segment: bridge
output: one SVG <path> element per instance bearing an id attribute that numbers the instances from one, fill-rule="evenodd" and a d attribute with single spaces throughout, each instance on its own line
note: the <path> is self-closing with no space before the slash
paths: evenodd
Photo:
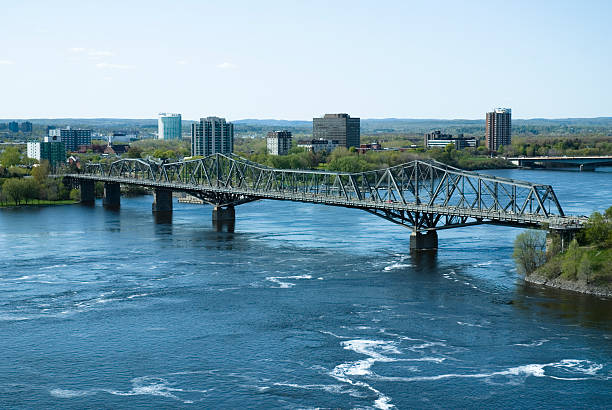
<path id="1" fill-rule="evenodd" d="M 566 166 L 578 167 L 582 171 L 594 171 L 596 167 L 607 166 L 612 166 L 612 156 L 540 156 L 524 157 L 514 157 L 508 158 L 509 161 L 518 166 L 525 167 L 541 167 Z"/>
<path id="2" fill-rule="evenodd" d="M 109 164 L 87 163 L 79 173 L 63 174 L 68 183 L 81 187 L 81 202 L 95 202 L 95 181 L 104 182 L 104 206 L 120 207 L 120 184 L 151 188 L 154 192 L 153 213 L 172 213 L 172 192 L 183 192 L 196 197 L 213 206 L 213 222 L 235 221 L 235 206 L 262 199 L 294 201 L 360 209 L 394 223 L 411 229 L 410 249 L 436 249 L 438 244 L 437 230 L 483 224 L 545 229 L 561 232 L 571 232 L 582 228 L 587 218 L 566 216 L 551 186 L 492 176 L 462 170 L 431 160 L 427 161 L 417 160 L 385 169 L 355 173 L 306 170 L 272 169 L 233 155 L 214 154 L 203 158 L 169 163 L 142 159 L 121 159 Z"/>

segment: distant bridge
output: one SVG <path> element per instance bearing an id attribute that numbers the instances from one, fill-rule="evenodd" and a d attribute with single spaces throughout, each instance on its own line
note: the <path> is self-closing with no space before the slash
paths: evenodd
<path id="1" fill-rule="evenodd" d="M 526 157 L 514 157 L 508 158 L 509 161 L 518 166 L 525 167 L 549 167 L 557 165 L 578 167 L 582 171 L 593 171 L 596 167 L 605 166 L 612 166 L 612 156 L 540 156 Z"/>
<path id="2" fill-rule="evenodd" d="M 121 159 L 110 164 L 87 163 L 81 173 L 62 175 L 71 183 L 80 185 L 82 202 L 94 202 L 94 182 L 99 181 L 105 183 L 104 206 L 118 207 L 120 203 L 120 184 L 124 184 L 152 188 L 155 194 L 153 212 L 172 212 L 172 191 L 185 192 L 213 205 L 213 221 L 235 220 L 234 206 L 261 199 L 287 200 L 361 209 L 392 222 L 412 229 L 411 249 L 437 248 L 437 230 L 483 224 L 492 224 L 518 227 L 548 229 L 566 232 L 582 228 L 587 218 L 566 216 L 551 186 L 485 175 L 462 170 L 434 161 L 416 160 L 390 168 L 356 173 L 303 170 L 272 169 L 233 155 L 214 154 L 205 158 L 168 163 L 139 159 Z"/>

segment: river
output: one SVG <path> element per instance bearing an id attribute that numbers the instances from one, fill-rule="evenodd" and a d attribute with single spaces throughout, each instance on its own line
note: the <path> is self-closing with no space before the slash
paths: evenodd
<path id="1" fill-rule="evenodd" d="M 238 206 L 235 232 L 217 232 L 211 225 L 211 207 L 176 203 L 171 223 L 156 223 L 151 213 L 151 197 L 123 198 L 120 212 L 103 209 L 99 200 L 95 207 L 65 206 L 0 210 L 0 407 L 7 408 L 394 408 L 533 408 L 537 407 L 604 408 L 612 401 L 612 300 L 525 285 L 517 274 L 511 255 L 513 240 L 521 229 L 481 226 L 441 231 L 436 256 L 409 256 L 409 231 L 363 211 L 289 202 L 261 201 Z M 566 213 L 586 214 L 612 206 L 612 169 L 588 173 L 540 170 L 495 170 L 494 175 L 552 184 Z"/>

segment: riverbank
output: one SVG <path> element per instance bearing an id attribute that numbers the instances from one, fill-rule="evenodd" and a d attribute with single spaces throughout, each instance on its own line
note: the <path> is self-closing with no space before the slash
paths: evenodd
<path id="1" fill-rule="evenodd" d="M 612 288 L 589 284 L 582 280 L 568 280 L 561 277 L 549 278 L 542 274 L 537 272 L 525 276 L 524 280 L 529 283 L 545 286 L 551 288 L 580 293 L 603 297 L 607 297 L 612 298 Z"/>
<path id="2" fill-rule="evenodd" d="M 0 208 L 29 207 L 46 206 L 65 205 L 69 205 L 78 203 L 78 201 L 70 200 L 60 200 L 56 201 L 42 200 L 36 200 L 35 202 L 31 202 L 26 204 L 22 203 L 17 204 L 16 202 L 10 202 L 0 203 Z"/>

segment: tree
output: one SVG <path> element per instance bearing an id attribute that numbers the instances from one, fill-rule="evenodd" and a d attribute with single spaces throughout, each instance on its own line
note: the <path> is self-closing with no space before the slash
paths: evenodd
<path id="1" fill-rule="evenodd" d="M 546 262 L 546 236 L 545 232 L 529 230 L 518 235 L 514 243 L 514 248 L 513 257 L 517 264 L 517 268 L 520 274 L 527 275 L 531 274 L 540 266 Z"/>
<path id="2" fill-rule="evenodd" d="M 47 178 L 49 174 L 49 163 L 47 160 L 43 160 L 38 167 L 33 168 L 31 173 L 36 182 L 40 184 L 43 184 Z"/>
<path id="3" fill-rule="evenodd" d="M 18 165 L 21 159 L 21 155 L 17 147 L 9 146 L 4 150 L 0 156 L 0 162 L 6 168 Z"/>
<path id="4" fill-rule="evenodd" d="M 14 201 L 16 205 L 19 205 L 24 198 L 24 194 L 23 187 L 19 178 L 12 178 L 5 181 L 2 187 L 4 193 L 9 200 Z"/>
<path id="5" fill-rule="evenodd" d="M 584 236 L 588 244 L 595 245 L 599 247 L 605 247 L 612 231 L 612 222 L 609 222 L 603 215 L 598 212 L 594 212 L 590 217 L 584 232 Z M 609 208 L 606 212 L 606 216 L 610 210 Z"/>

